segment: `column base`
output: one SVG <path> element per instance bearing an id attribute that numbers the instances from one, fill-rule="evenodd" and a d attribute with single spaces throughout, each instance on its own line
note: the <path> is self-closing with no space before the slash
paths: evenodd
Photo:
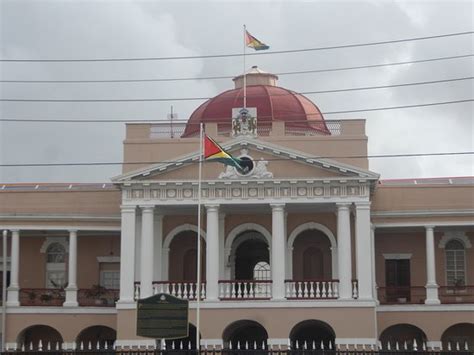
<path id="1" fill-rule="evenodd" d="M 436 284 L 427 284 L 425 288 L 426 288 L 426 297 L 425 304 L 432 305 L 436 305 L 441 303 L 439 299 L 438 292 L 438 285 Z"/>
<path id="2" fill-rule="evenodd" d="M 6 305 L 10 307 L 15 307 L 20 306 L 19 297 L 19 287 L 11 286 L 10 286 L 7 291 L 7 300 Z"/>
<path id="3" fill-rule="evenodd" d="M 64 304 L 63 302 L 63 307 L 78 307 L 77 294 L 77 287 L 73 287 L 69 288 L 69 287 L 65 289 L 66 293 L 66 296 Z"/>

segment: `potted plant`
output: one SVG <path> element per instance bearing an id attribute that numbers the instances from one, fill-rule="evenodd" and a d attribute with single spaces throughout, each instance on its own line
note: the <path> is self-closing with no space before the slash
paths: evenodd
<path id="1" fill-rule="evenodd" d="M 86 291 L 86 297 L 93 299 L 94 299 L 96 304 L 106 304 L 108 300 L 104 297 L 107 293 L 107 289 L 101 285 L 95 284 L 96 285 L 92 285 L 92 287 Z"/>

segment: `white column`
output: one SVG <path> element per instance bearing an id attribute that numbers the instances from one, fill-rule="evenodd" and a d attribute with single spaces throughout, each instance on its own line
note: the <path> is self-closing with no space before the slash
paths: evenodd
<path id="1" fill-rule="evenodd" d="M 272 212 L 272 235 L 271 258 L 272 292 L 272 299 L 277 300 L 285 299 L 285 286 L 284 282 L 285 278 L 285 251 L 286 253 L 285 213 L 284 204 L 271 204 Z"/>
<path id="2" fill-rule="evenodd" d="M 434 226 L 426 226 L 426 264 L 427 274 L 426 293 L 426 297 L 425 304 L 441 304 L 438 296 L 438 286 L 436 282 L 435 256 L 434 235 Z"/>
<path id="3" fill-rule="evenodd" d="M 375 227 L 372 223 L 371 226 L 371 250 L 372 270 L 372 280 L 373 294 L 374 300 L 376 300 L 378 305 L 378 290 L 376 278 L 376 261 L 375 240 Z"/>
<path id="4" fill-rule="evenodd" d="M 66 298 L 63 304 L 64 307 L 78 307 L 77 296 L 77 234 L 77 230 L 69 230 L 69 242 L 68 275 L 68 285 L 66 289 Z"/>
<path id="5" fill-rule="evenodd" d="M 154 251 L 154 206 L 141 206 L 142 216 L 142 233 L 141 246 L 140 281 L 140 298 L 146 298 L 152 296 L 153 292 L 153 288 L 152 284 L 153 280 L 154 263 L 153 259 Z"/>
<path id="6" fill-rule="evenodd" d="M 225 245 L 225 214 L 220 213 L 219 216 L 219 279 L 224 280 L 225 278 Z"/>
<path id="7" fill-rule="evenodd" d="M 372 291 L 373 291 L 372 276 L 372 254 L 370 220 L 370 202 L 360 202 L 355 204 L 356 210 L 355 230 L 356 238 L 356 267 L 358 283 L 358 300 L 373 300 Z"/>
<path id="8" fill-rule="evenodd" d="M 135 235 L 136 213 L 136 206 L 121 206 L 121 251 L 120 274 L 120 298 L 119 303 L 125 304 L 134 302 L 134 286 L 135 252 Z"/>
<path id="9" fill-rule="evenodd" d="M 163 214 L 155 214 L 154 219 L 154 254 L 153 258 L 154 262 L 154 272 L 153 281 L 164 281 L 163 264 Z"/>
<path id="10" fill-rule="evenodd" d="M 351 239 L 350 222 L 349 203 L 337 203 L 337 227 L 338 249 L 339 294 L 339 299 L 345 300 L 352 299 L 352 283 L 351 279 L 352 275 L 351 254 Z"/>
<path id="11" fill-rule="evenodd" d="M 206 301 L 214 301 L 218 299 L 219 264 L 219 205 L 206 205 L 207 219 L 206 257 Z"/>
<path id="12" fill-rule="evenodd" d="M 11 247 L 11 266 L 10 285 L 8 289 L 7 302 L 7 306 L 20 306 L 19 299 L 19 269 L 20 247 L 20 240 L 19 242 L 20 230 L 11 230 L 12 234 Z"/>

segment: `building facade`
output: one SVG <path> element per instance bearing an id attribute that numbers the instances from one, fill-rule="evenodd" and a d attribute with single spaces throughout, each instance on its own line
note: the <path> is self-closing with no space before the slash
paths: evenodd
<path id="1" fill-rule="evenodd" d="M 136 300 L 164 292 L 190 301 L 190 337 L 177 342 L 194 347 L 197 296 L 202 296 L 200 331 L 202 344 L 219 348 L 311 346 L 318 348 L 390 347 L 427 348 L 474 348 L 474 229 L 474 178 L 383 180 L 369 169 L 364 119 L 326 121 L 315 104 L 303 96 L 277 86 L 277 77 L 253 67 L 247 74 L 246 111 L 242 114 L 243 99 L 242 76 L 234 78 L 235 86 L 198 107 L 189 120 L 151 124 L 128 124 L 124 144 L 123 173 L 104 184 L 6 184 L 0 186 L 0 229 L 8 231 L 7 271 L 8 289 L 4 335 L 8 348 L 101 346 L 134 347 L 155 346 L 156 340 L 136 336 Z M 200 127 L 233 155 L 243 160 L 248 170 L 241 172 L 218 163 L 200 162 Z M 197 283 L 198 236 L 201 250 L 202 284 Z M 198 224 L 198 201 L 203 216 Z"/>

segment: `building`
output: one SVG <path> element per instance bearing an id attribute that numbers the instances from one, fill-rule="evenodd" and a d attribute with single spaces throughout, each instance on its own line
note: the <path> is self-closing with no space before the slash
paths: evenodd
<path id="1" fill-rule="evenodd" d="M 154 346 L 155 340 L 136 336 L 136 299 L 163 292 L 190 300 L 190 323 L 195 324 L 197 294 L 203 295 L 200 332 L 203 344 L 219 347 L 274 347 L 301 346 L 334 348 L 382 346 L 437 349 L 474 347 L 474 205 L 473 178 L 384 180 L 369 170 L 364 119 L 326 121 L 317 106 L 305 97 L 277 86 L 277 77 L 254 67 L 247 73 L 247 117 L 236 111 L 243 106 L 242 76 L 234 78 L 235 88 L 219 95 L 198 107 L 187 122 L 141 123 L 127 124 L 122 175 L 105 184 L 0 184 L 0 229 L 9 231 L 8 268 L 9 281 L 5 327 L 8 348 L 61 346 L 67 349 L 86 344 L 123 347 Z M 218 163 L 202 163 L 202 215 L 201 234 L 203 286 L 199 290 L 196 283 L 199 134 L 200 125 L 226 149 L 243 160 L 248 168 L 244 174 Z M 192 335 L 183 346 L 194 346 Z"/>

